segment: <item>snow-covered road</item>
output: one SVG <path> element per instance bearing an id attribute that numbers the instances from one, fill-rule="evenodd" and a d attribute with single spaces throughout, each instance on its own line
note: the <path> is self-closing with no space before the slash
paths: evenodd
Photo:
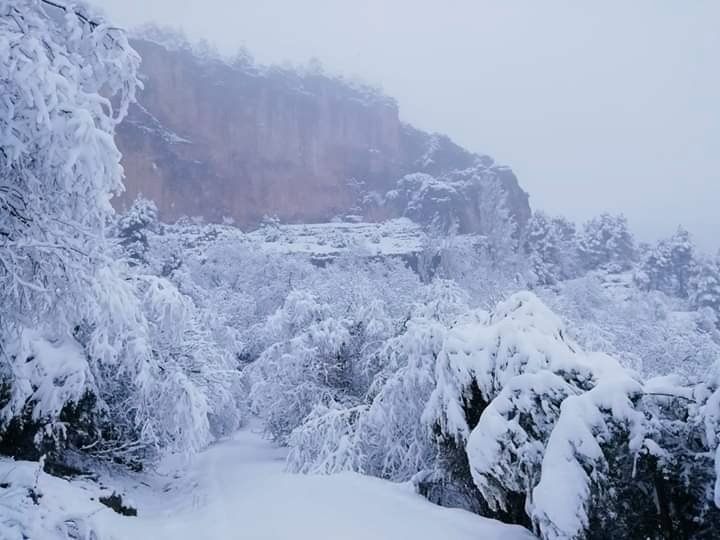
<path id="1" fill-rule="evenodd" d="M 295 475 L 284 472 L 285 451 L 275 447 L 248 428 L 236 434 L 232 439 L 216 444 L 196 457 L 180 476 L 158 482 L 156 486 L 139 485 L 126 491 L 130 502 L 138 507 L 138 517 L 123 517 L 90 501 L 91 491 L 45 475 L 41 478 L 40 487 L 51 499 L 61 501 L 62 509 L 73 514 L 92 514 L 92 520 L 106 537 L 122 540 L 374 540 L 437 540 L 527 540 L 534 537 L 521 528 L 508 526 L 459 510 L 441 508 L 428 502 L 414 492 L 410 486 L 349 473 L 330 476 Z"/>

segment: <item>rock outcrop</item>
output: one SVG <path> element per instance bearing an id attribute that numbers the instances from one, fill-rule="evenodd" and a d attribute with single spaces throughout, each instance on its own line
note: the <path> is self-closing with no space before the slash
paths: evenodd
<path id="1" fill-rule="evenodd" d="M 230 218 L 240 225 L 252 225 L 268 214 L 288 223 L 326 221 L 336 216 L 354 215 L 366 220 L 379 220 L 406 214 L 405 209 L 387 202 L 386 197 L 406 174 L 422 172 L 440 180 L 454 171 L 473 169 L 483 177 L 496 179 L 505 189 L 509 211 L 521 225 L 529 218 L 528 198 L 509 169 L 495 166 L 491 158 L 470 153 L 443 136 L 427 134 L 400 122 L 396 101 L 375 90 L 337 78 L 272 67 L 258 67 L 250 63 L 229 64 L 217 59 L 200 57 L 183 48 L 170 48 L 148 40 L 135 40 L 134 45 L 143 58 L 141 71 L 145 87 L 118 134 L 126 175 L 126 193 L 116 200 L 118 208 L 126 208 L 139 193 L 155 200 L 165 221 L 185 216 L 201 216 L 212 222 Z M 472 195 L 463 195 L 452 204 L 461 206 L 461 229 L 477 230 L 475 191 Z M 413 220 L 428 221 L 434 216 L 413 216 Z"/>

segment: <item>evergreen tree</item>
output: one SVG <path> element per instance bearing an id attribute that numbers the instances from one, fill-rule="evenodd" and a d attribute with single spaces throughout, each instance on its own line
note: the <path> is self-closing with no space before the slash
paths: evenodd
<path id="1" fill-rule="evenodd" d="M 642 260 L 636 273 L 635 280 L 641 287 L 651 290 L 659 290 L 667 294 L 684 298 L 688 297 L 688 289 L 695 262 L 695 247 L 688 231 L 680 227 L 671 238 L 659 241 L 654 248 L 650 248 Z"/>
<path id="2" fill-rule="evenodd" d="M 136 264 L 139 262 L 146 262 L 146 256 L 148 248 L 148 232 L 157 228 L 158 222 L 158 211 L 157 207 L 153 201 L 144 197 L 140 194 L 135 200 L 129 210 L 119 217 L 117 226 L 119 239 L 127 254 L 131 260 L 131 264 Z"/>
<path id="3" fill-rule="evenodd" d="M 582 264 L 588 271 L 602 268 L 613 271 L 626 270 L 630 268 L 635 257 L 635 246 L 633 236 L 629 229 L 626 218 L 622 215 L 615 216 L 605 213 L 587 222 L 584 226 L 578 240 L 579 252 Z"/>
<path id="4" fill-rule="evenodd" d="M 567 279 L 575 275 L 577 266 L 575 229 L 574 224 L 561 217 L 551 217 L 542 212 L 535 212 L 528 224 L 524 237 L 524 251 L 529 256 L 530 262 L 538 284 L 553 284 L 561 280 Z"/>
<path id="5" fill-rule="evenodd" d="M 689 280 L 689 290 L 690 302 L 695 309 L 706 308 L 712 309 L 715 313 L 720 314 L 720 261 L 711 259 L 706 257 L 699 260 L 695 266 L 694 270 Z"/>

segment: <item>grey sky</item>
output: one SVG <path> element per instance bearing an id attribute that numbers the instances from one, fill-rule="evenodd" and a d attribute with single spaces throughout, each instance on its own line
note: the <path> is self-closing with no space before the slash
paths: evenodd
<path id="1" fill-rule="evenodd" d="M 492 155 L 497 161 L 511 166 L 531 195 L 531 205 L 581 221 L 602 211 L 624 212 L 642 240 L 670 234 L 680 222 L 686 225 L 705 249 L 720 248 L 720 3 L 716 0 L 565 0 L 182 0 L 92 0 L 107 8 L 118 22 L 130 26 L 151 20 L 184 29 L 191 38 L 204 38 L 228 53 L 244 42 L 260 61 L 305 63 L 312 56 L 319 58 L 330 71 L 362 77 L 398 99 L 403 119 L 427 130 L 443 132 L 470 149 Z"/>

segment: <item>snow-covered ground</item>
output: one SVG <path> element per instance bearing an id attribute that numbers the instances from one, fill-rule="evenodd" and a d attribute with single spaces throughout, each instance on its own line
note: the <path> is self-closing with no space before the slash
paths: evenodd
<path id="1" fill-rule="evenodd" d="M 163 474 L 128 483 L 123 491 L 128 502 L 138 509 L 138 517 L 124 517 L 97 503 L 98 487 L 87 481 L 69 482 L 42 474 L 37 479 L 37 491 L 42 493 L 37 506 L 27 495 L 27 487 L 35 485 L 36 464 L 0 461 L 0 533 L 12 530 L 6 526 L 14 519 L 34 523 L 37 528 L 33 540 L 64 538 L 50 533 L 60 527 L 78 527 L 67 521 L 72 518 L 86 520 L 101 533 L 101 539 L 130 540 L 234 540 L 291 539 L 296 540 L 411 539 L 480 540 L 527 540 L 535 537 L 522 528 L 501 524 L 464 511 L 437 507 L 414 493 L 411 486 L 350 473 L 328 476 L 293 475 L 284 471 L 285 450 L 274 447 L 251 429 L 244 429 L 230 439 L 213 446 L 182 467 L 182 474 L 173 473 L 173 467 L 166 466 Z"/>
<path id="2" fill-rule="evenodd" d="M 306 224 L 280 224 L 276 227 L 259 229 L 248 234 L 248 238 L 265 251 L 284 254 L 288 253 L 305 254 L 318 257 L 330 257 L 351 252 L 382 256 L 413 254 L 421 251 L 424 234 L 420 226 L 405 218 L 401 218 L 380 223 L 350 222 L 337 222 Z"/>

